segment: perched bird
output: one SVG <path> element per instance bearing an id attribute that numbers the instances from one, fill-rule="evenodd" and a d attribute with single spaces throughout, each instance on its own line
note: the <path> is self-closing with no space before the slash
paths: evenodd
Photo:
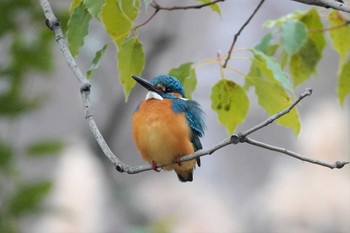
<path id="1" fill-rule="evenodd" d="M 163 167 L 166 170 L 175 170 L 180 181 L 185 182 L 193 180 L 193 171 L 195 167 L 196 161 L 192 160 L 184 162 L 180 162 L 179 157 L 193 153 L 202 148 L 200 139 L 204 134 L 205 125 L 204 118 L 204 114 L 197 102 L 185 98 L 184 88 L 177 78 L 167 75 L 162 75 L 153 78 L 150 82 L 142 78 L 136 76 L 132 76 L 135 80 L 149 91 L 144 99 L 138 106 L 132 118 L 132 132 L 135 143 L 144 160 L 152 164 L 152 168 L 157 171 L 157 164 L 167 164 L 177 162 L 177 163 Z M 198 167 L 201 160 L 197 159 Z"/>

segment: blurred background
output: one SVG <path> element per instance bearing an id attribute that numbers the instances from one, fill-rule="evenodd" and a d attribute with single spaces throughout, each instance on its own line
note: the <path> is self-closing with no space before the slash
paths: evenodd
<path id="1" fill-rule="evenodd" d="M 146 172 L 134 175 L 120 174 L 100 150 L 85 121 L 78 84 L 54 41 L 54 34 L 46 28 L 39 2 L 24 0 L 14 1 L 9 0 L 0 2 L 0 52 L 0 232 L 47 232 L 70 233 L 121 232 L 141 233 L 146 232 L 350 232 L 350 170 L 348 166 L 338 171 L 303 162 L 284 155 L 243 144 L 225 147 L 211 155 L 202 158 L 202 166 L 195 170 L 193 183 L 180 183 L 173 172 Z M 206 8 L 196 10 L 161 12 L 149 23 L 138 31 L 145 48 L 146 64 L 143 77 L 147 78 L 166 73 L 171 69 L 189 61 L 199 62 L 215 58 L 218 51 L 227 52 L 234 35 L 255 8 L 259 1 L 226 1 L 220 4 L 222 12 L 221 17 Z M 294 93 L 301 94 L 307 86 L 313 88 L 313 94 L 298 105 L 302 126 L 301 134 L 297 137 L 289 129 L 273 124 L 253 134 L 251 138 L 292 150 L 311 158 L 332 162 L 339 160 L 350 160 L 350 103 L 348 98 L 343 107 L 339 105 L 336 92 L 338 56 L 328 44 L 316 75 L 299 87 Z M 92 104 L 95 118 L 108 144 L 123 162 L 132 165 L 143 164 L 131 137 L 131 117 L 136 105 L 147 94 L 142 87 L 136 86 L 126 104 L 116 68 L 115 49 L 110 45 L 92 81 Z M 192 98 L 200 103 L 206 114 L 207 130 L 202 142 L 204 148 L 210 147 L 229 136 L 210 107 L 210 93 L 212 85 L 219 79 L 219 67 L 214 64 L 197 68 L 198 86 Z M 266 1 L 256 16 L 239 37 L 236 48 L 252 48 L 266 32 L 262 27 L 262 23 L 269 19 L 276 19 L 295 10 L 309 10 L 307 6 L 290 1 Z M 95 52 L 110 40 L 98 23 L 91 21 L 89 34 L 76 61 L 84 72 L 89 68 Z M 268 116 L 256 101 L 255 95 L 252 90 L 249 94 L 251 103 L 247 119 L 236 131 L 245 130 L 265 120 Z M 51 1 L 52 6 L 64 29 L 67 20 L 70 1 Z M 232 59 L 229 64 L 244 73 L 248 72 L 250 61 Z M 163 6 L 186 5 L 190 1 L 157 1 Z M 143 22 L 154 11 L 150 8 L 142 10 L 138 22 Z M 243 84 L 242 76 L 227 72 L 227 77 Z M 232 56 L 249 57 L 248 52 L 239 50 Z M 320 9 L 321 14 L 326 17 L 328 10 Z"/>

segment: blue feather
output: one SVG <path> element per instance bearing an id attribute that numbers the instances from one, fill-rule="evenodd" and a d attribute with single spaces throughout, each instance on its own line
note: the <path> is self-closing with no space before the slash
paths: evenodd
<path id="1" fill-rule="evenodd" d="M 191 141 L 195 149 L 195 151 L 202 149 L 202 146 L 200 141 L 200 137 L 204 136 L 204 131 L 206 127 L 205 124 L 204 117 L 204 113 L 201 109 L 199 104 L 196 101 L 179 99 L 175 98 L 172 98 L 172 107 L 175 112 L 181 112 L 185 113 L 186 118 L 191 129 Z"/>

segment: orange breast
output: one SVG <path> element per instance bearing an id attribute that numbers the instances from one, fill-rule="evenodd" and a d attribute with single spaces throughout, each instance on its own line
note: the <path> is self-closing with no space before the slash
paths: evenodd
<path id="1" fill-rule="evenodd" d="M 174 113 L 171 108 L 171 100 L 167 99 L 162 100 L 150 99 L 142 102 L 136 112 L 134 113 L 132 121 L 132 131 L 135 142 L 138 149 L 142 155 L 143 159 L 150 162 L 154 161 L 161 164 L 173 162 L 177 157 L 193 153 L 194 149 L 190 139 L 190 129 L 184 113 Z M 192 169 L 194 165 L 194 161 L 190 161 L 183 164 L 181 167 L 185 169 Z M 168 170 L 177 168 L 178 164 L 177 165 L 169 166 L 163 168 Z"/>

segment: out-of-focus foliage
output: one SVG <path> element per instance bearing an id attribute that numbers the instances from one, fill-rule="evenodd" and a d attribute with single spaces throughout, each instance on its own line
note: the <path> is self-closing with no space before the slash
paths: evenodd
<path id="1" fill-rule="evenodd" d="M 324 49 L 327 44 L 325 36 L 329 34 L 333 47 L 340 57 L 339 72 L 338 99 L 342 104 L 350 92 L 349 68 L 347 57 L 350 49 L 350 29 L 349 22 L 338 11 L 330 11 L 329 16 L 322 18 L 316 8 L 312 8 L 308 11 L 304 12 L 297 11 L 276 20 L 268 20 L 264 25 L 269 31 L 255 47 L 249 50 L 252 56 L 251 61 L 251 67 L 249 73 L 245 75 L 245 85 L 241 87 L 236 81 L 225 82 L 228 76 L 224 73 L 237 70 L 228 63 L 227 68 L 223 68 L 217 76 L 218 81 L 212 89 L 212 108 L 218 115 L 219 120 L 226 128 L 228 132 L 232 133 L 240 123 L 246 119 L 246 111 L 249 107 L 249 99 L 244 98 L 243 104 L 233 104 L 229 111 L 225 111 L 225 108 L 217 108 L 222 105 L 218 103 L 220 94 L 227 93 L 222 91 L 228 89 L 223 87 L 235 87 L 234 91 L 245 97 L 248 90 L 254 88 L 259 103 L 269 115 L 280 111 L 291 104 L 295 95 L 292 91 L 316 73 L 317 66 L 322 58 Z M 101 23 L 117 48 L 117 65 L 126 100 L 135 83 L 130 74 L 141 75 L 145 62 L 142 43 L 138 38 L 138 28 L 147 24 L 134 25 L 134 21 L 138 18 L 142 4 L 140 0 L 129 1 L 125 0 L 114 1 L 110 0 L 93 1 L 89 0 L 74 0 L 71 5 L 71 16 L 68 27 L 67 35 L 72 53 L 76 55 L 83 43 L 84 37 L 88 34 L 87 30 L 90 19 L 95 19 Z M 197 61 L 184 63 L 180 61 L 180 66 L 170 70 L 169 74 L 178 77 L 185 87 L 186 94 L 190 99 L 196 87 L 197 79 L 195 70 Z M 289 115 L 276 122 L 291 129 L 297 136 L 300 131 L 301 126 L 298 112 L 295 108 Z M 98 68 L 104 50 L 96 53 L 92 63 L 93 69 L 88 71 L 88 77 L 92 76 L 94 70 Z M 212 4 L 209 9 L 221 16 L 219 4 Z M 151 7 L 152 1 L 144 1 L 145 9 Z M 208 0 L 197 0 L 203 4 L 212 2 Z M 221 63 L 216 59 L 212 59 L 212 63 Z M 221 97 L 221 101 L 228 101 Z M 225 85 L 233 82 L 234 85 Z M 230 97 L 231 102 L 235 99 Z"/>
<path id="2" fill-rule="evenodd" d="M 4 0 L 0 2 L 0 13 L 1 17 L 0 26 L 0 41 L 2 45 L 2 56 L 7 58 L 0 62 L 0 111 L 1 127 L 4 129 L 0 133 L 0 232 L 18 232 L 18 222 L 29 213 L 33 213 L 34 210 L 40 211 L 40 206 L 47 193 L 51 190 L 51 185 L 50 181 L 29 181 L 18 167 L 19 161 L 24 159 L 36 159 L 40 155 L 53 154 L 59 152 L 62 148 L 62 143 L 54 139 L 49 141 L 39 140 L 25 147 L 19 147 L 17 142 L 13 140 L 19 127 L 15 123 L 30 112 L 35 111 L 43 104 L 43 98 L 38 94 L 33 97 L 29 97 L 27 84 L 31 82 L 30 74 L 42 72 L 48 74 L 53 68 L 51 49 L 51 45 L 54 40 L 52 32 L 45 27 L 43 13 L 37 1 L 27 0 Z M 30 157 L 23 158 L 27 155 L 33 155 Z"/>

